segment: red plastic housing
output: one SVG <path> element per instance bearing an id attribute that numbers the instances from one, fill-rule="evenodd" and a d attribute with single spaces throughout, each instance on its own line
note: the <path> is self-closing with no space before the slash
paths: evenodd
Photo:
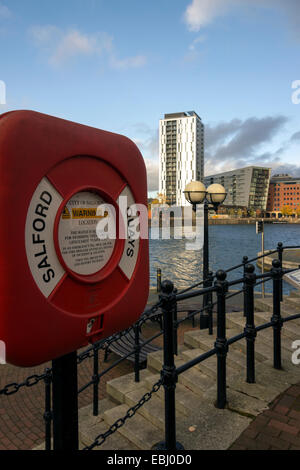
<path id="1" fill-rule="evenodd" d="M 118 238 L 119 218 L 119 195 L 127 196 L 128 206 L 133 203 L 147 205 L 147 193 L 146 172 L 143 159 L 135 144 L 126 137 L 31 111 L 14 111 L 0 116 L 0 205 L 2 217 L 0 229 L 1 262 L 0 267 L 0 339 L 6 343 L 6 362 L 19 366 L 33 366 L 61 356 L 130 326 L 142 313 L 147 301 L 149 289 L 149 259 L 147 239 L 130 240 Z M 99 218 L 107 216 L 96 216 L 96 207 L 101 201 L 115 207 L 117 238 L 111 242 L 103 242 L 95 238 L 93 231 Z"/>

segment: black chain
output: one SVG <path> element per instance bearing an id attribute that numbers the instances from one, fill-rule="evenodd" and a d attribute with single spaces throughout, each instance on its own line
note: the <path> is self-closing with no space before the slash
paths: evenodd
<path id="1" fill-rule="evenodd" d="M 7 385 L 2 389 L 0 391 L 0 395 L 4 395 L 8 396 L 17 393 L 20 388 L 25 387 L 31 387 L 35 385 L 46 378 L 47 373 L 43 373 L 45 374 L 39 375 L 35 374 L 28 377 L 27 377 L 25 381 L 18 384 L 19 383 L 12 383 Z"/>
<path id="2" fill-rule="evenodd" d="M 141 327 L 145 321 L 159 309 L 161 305 L 161 302 L 159 302 L 153 306 L 149 309 L 144 312 L 140 318 L 135 324 L 124 330 L 120 332 L 118 332 L 102 341 L 95 344 L 85 351 L 77 356 L 77 363 L 79 364 L 88 358 L 92 358 L 95 351 L 102 349 L 103 350 L 107 349 L 111 344 L 119 340 L 133 330 L 135 325 L 137 325 Z"/>
<path id="3" fill-rule="evenodd" d="M 127 420 L 135 415 L 140 408 L 147 402 L 149 401 L 154 393 L 158 392 L 162 384 L 162 378 L 157 383 L 153 385 L 151 391 L 144 394 L 137 404 L 128 409 L 126 415 L 122 418 L 120 418 L 111 425 L 106 432 L 98 435 L 92 444 L 82 449 L 83 450 L 91 450 L 95 447 L 101 446 L 106 440 L 106 439 L 124 425 Z"/>

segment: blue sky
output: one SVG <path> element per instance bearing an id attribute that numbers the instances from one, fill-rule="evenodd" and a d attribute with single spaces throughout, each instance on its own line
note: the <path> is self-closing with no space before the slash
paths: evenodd
<path id="1" fill-rule="evenodd" d="M 15 109 L 31 109 L 126 135 L 137 143 L 147 163 L 149 188 L 152 193 L 158 189 L 158 121 L 166 113 L 193 109 L 201 116 L 206 128 L 205 174 L 252 164 L 260 164 L 272 167 L 274 171 L 289 171 L 300 176 L 300 105 L 292 103 L 292 83 L 300 78 L 300 35 L 297 20 L 300 16 L 300 0 L 155 0 L 149 1 L 125 0 L 55 0 L 42 2 L 35 0 L 0 0 L 0 79 L 6 83 L 6 104 L 0 104 L 0 112 Z"/>

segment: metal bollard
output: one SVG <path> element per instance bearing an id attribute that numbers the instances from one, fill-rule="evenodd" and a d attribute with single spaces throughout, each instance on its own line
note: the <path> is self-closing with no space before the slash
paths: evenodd
<path id="1" fill-rule="evenodd" d="M 79 441 L 78 430 L 78 391 L 77 368 L 77 351 L 53 360 L 52 363 L 53 385 L 53 432 L 54 450 L 78 450 Z"/>
<path id="2" fill-rule="evenodd" d="M 177 309 L 177 303 L 175 303 L 173 319 L 173 325 L 174 343 L 174 353 L 177 357 L 178 353 L 178 326 L 177 322 L 178 318 Z M 174 293 L 176 296 L 177 290 L 177 289 L 174 289 Z"/>
<path id="3" fill-rule="evenodd" d="M 217 336 L 215 344 L 217 351 L 217 401 L 216 406 L 221 409 L 225 408 L 227 400 L 226 391 L 226 359 L 228 350 L 228 346 L 226 336 L 226 294 L 228 291 L 228 283 L 226 280 L 227 275 L 225 271 L 219 270 L 216 274 L 216 278 L 215 285 L 217 289 Z"/>
<path id="4" fill-rule="evenodd" d="M 278 252 L 278 258 L 280 262 L 280 266 L 282 270 L 283 267 L 283 244 L 282 242 L 278 242 L 277 248 Z M 280 299 L 282 302 L 283 298 L 283 282 L 281 277 L 280 288 Z"/>
<path id="5" fill-rule="evenodd" d="M 272 263 L 272 267 L 271 271 L 273 282 L 273 315 L 270 321 L 274 322 L 273 327 L 273 364 L 275 369 L 281 369 L 281 331 L 283 323 L 281 316 L 281 285 L 283 273 L 280 261 L 276 259 Z"/>
<path id="6" fill-rule="evenodd" d="M 209 320 L 208 328 L 209 330 L 209 335 L 212 335 L 213 333 L 213 307 L 212 303 L 213 299 L 213 296 L 212 292 L 211 292 L 206 295 L 208 296 L 207 298 L 208 300 L 207 309 Z M 207 283 L 207 287 L 212 287 L 213 285 L 213 272 L 211 271 L 208 272 Z"/>
<path id="7" fill-rule="evenodd" d="M 244 256 L 242 261 L 243 265 L 243 274 L 245 280 L 245 275 L 246 273 L 245 268 L 248 262 L 248 256 Z M 246 316 L 246 306 L 245 301 L 246 303 L 245 296 L 244 299 L 244 316 Z M 245 290 L 246 286 L 245 282 L 244 281 L 243 287 Z"/>
<path id="8" fill-rule="evenodd" d="M 247 264 L 245 267 L 245 287 L 244 298 L 246 321 L 246 325 L 244 331 L 246 335 L 247 353 L 247 372 L 246 381 L 249 383 L 255 383 L 255 343 L 256 333 L 254 319 L 254 286 L 256 281 L 255 268 L 253 264 Z"/>
<path id="9" fill-rule="evenodd" d="M 177 379 L 176 369 L 174 359 L 174 310 L 176 306 L 176 295 L 174 292 L 174 287 L 172 282 L 166 280 L 161 283 L 162 293 L 160 296 L 162 303 L 164 340 L 164 361 L 161 373 L 164 388 L 165 398 L 165 441 L 158 443 L 155 447 L 156 450 L 166 450 L 171 451 L 184 449 L 180 443 L 176 442 L 176 420 L 175 397 L 175 391 Z"/>

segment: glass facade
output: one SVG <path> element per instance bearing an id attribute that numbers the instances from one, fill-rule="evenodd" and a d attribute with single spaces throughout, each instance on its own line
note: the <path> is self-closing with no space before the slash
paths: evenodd
<path id="1" fill-rule="evenodd" d="M 267 206 L 271 169 L 267 168 L 250 166 L 244 168 L 205 177 L 204 181 L 206 186 L 214 183 L 218 183 L 225 187 L 227 194 L 224 204 L 226 206 L 242 207 L 249 209 L 265 211 Z"/>

